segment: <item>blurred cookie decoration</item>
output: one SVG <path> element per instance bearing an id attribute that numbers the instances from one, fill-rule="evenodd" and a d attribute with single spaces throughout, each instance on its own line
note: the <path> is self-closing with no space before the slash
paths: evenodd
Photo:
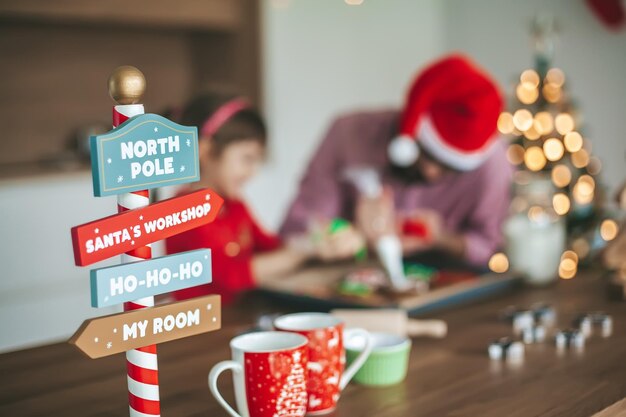
<path id="1" fill-rule="evenodd" d="M 372 295 L 380 289 L 388 285 L 388 280 L 385 274 L 382 270 L 375 268 L 362 268 L 353 271 L 346 275 L 344 279 L 340 281 L 338 288 L 338 293 L 345 296 L 358 297 L 366 297 Z"/>
<path id="2" fill-rule="evenodd" d="M 423 264 L 417 263 L 404 263 L 404 271 L 406 276 L 409 280 L 422 282 L 428 284 L 435 280 L 437 272 L 437 269 Z"/>
<path id="3" fill-rule="evenodd" d="M 419 280 L 409 280 L 411 286 L 406 289 L 399 290 L 392 286 L 388 284 L 385 286 L 380 288 L 380 292 L 387 295 L 390 295 L 394 298 L 398 298 L 409 297 L 419 295 L 425 293 L 429 291 L 429 283 L 425 281 Z"/>

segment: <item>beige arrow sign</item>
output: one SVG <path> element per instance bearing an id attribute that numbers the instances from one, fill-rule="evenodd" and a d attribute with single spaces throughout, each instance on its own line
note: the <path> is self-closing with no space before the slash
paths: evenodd
<path id="1" fill-rule="evenodd" d="M 174 303 L 86 320 L 69 341 L 92 359 L 103 357 L 145 346 L 161 343 L 207 332 L 216 330 L 221 327 L 221 304 L 219 295 L 211 295 Z"/>

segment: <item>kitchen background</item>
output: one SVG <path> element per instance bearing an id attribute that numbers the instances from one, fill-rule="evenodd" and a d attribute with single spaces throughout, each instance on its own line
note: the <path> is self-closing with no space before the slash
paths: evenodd
<path id="1" fill-rule="evenodd" d="M 602 178 L 610 193 L 626 179 L 626 30 L 612 31 L 597 18 L 584 0 L 345 0 L 193 0 L 81 1 L 0 0 L 0 98 L 2 137 L 0 141 L 0 258 L 3 274 L 0 285 L 0 352 L 69 337 L 84 319 L 113 311 L 90 308 L 88 269 L 73 266 L 69 227 L 114 213 L 116 198 L 93 198 L 89 168 L 77 156 L 84 145 L 85 132 L 109 129 L 111 105 L 105 81 L 114 67 L 125 64 L 137 66 L 147 77 L 147 92 L 143 101 L 148 112 L 162 113 L 179 105 L 196 90 L 208 85 L 234 87 L 253 98 L 264 109 L 271 131 L 269 160 L 247 191 L 250 205 L 268 228 L 276 230 L 294 193 L 301 173 L 333 117 L 355 109 L 401 105 L 406 84 L 423 64 L 448 51 L 466 52 L 493 73 L 508 94 L 522 70 L 533 66 L 532 21 L 537 16 L 554 17 L 559 30 L 554 63 L 566 72 L 570 92 L 577 100 L 594 152 L 603 162 Z"/>

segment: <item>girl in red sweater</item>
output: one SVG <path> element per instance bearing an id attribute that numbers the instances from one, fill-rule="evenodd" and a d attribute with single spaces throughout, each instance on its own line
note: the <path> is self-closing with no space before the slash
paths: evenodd
<path id="1" fill-rule="evenodd" d="M 214 94 L 205 94 L 192 100 L 183 111 L 180 124 L 198 127 L 201 179 L 190 188 L 183 190 L 181 194 L 200 188 L 210 187 L 224 198 L 224 205 L 214 222 L 166 239 L 166 247 L 168 254 L 203 248 L 211 248 L 213 280 L 211 284 L 186 289 L 174 293 L 175 298 L 184 299 L 214 293 L 221 294 L 224 303 L 230 303 L 238 293 L 253 288 L 264 279 L 289 272 L 311 258 L 330 260 L 352 257 L 362 246 L 364 241 L 353 228 L 343 229 L 340 234 L 324 235 L 315 241 L 311 239 L 285 244 L 275 235 L 263 230 L 254 219 L 241 199 L 243 185 L 255 174 L 264 159 L 267 139 L 265 125 L 259 113 L 243 98 Z"/>

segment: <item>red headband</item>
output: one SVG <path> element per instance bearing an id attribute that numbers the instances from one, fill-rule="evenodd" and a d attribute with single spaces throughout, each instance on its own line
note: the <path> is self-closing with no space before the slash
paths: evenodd
<path id="1" fill-rule="evenodd" d="M 249 107 L 248 101 L 242 98 L 235 98 L 221 105 L 204 123 L 200 131 L 200 136 L 212 136 L 232 117 L 237 113 Z"/>

